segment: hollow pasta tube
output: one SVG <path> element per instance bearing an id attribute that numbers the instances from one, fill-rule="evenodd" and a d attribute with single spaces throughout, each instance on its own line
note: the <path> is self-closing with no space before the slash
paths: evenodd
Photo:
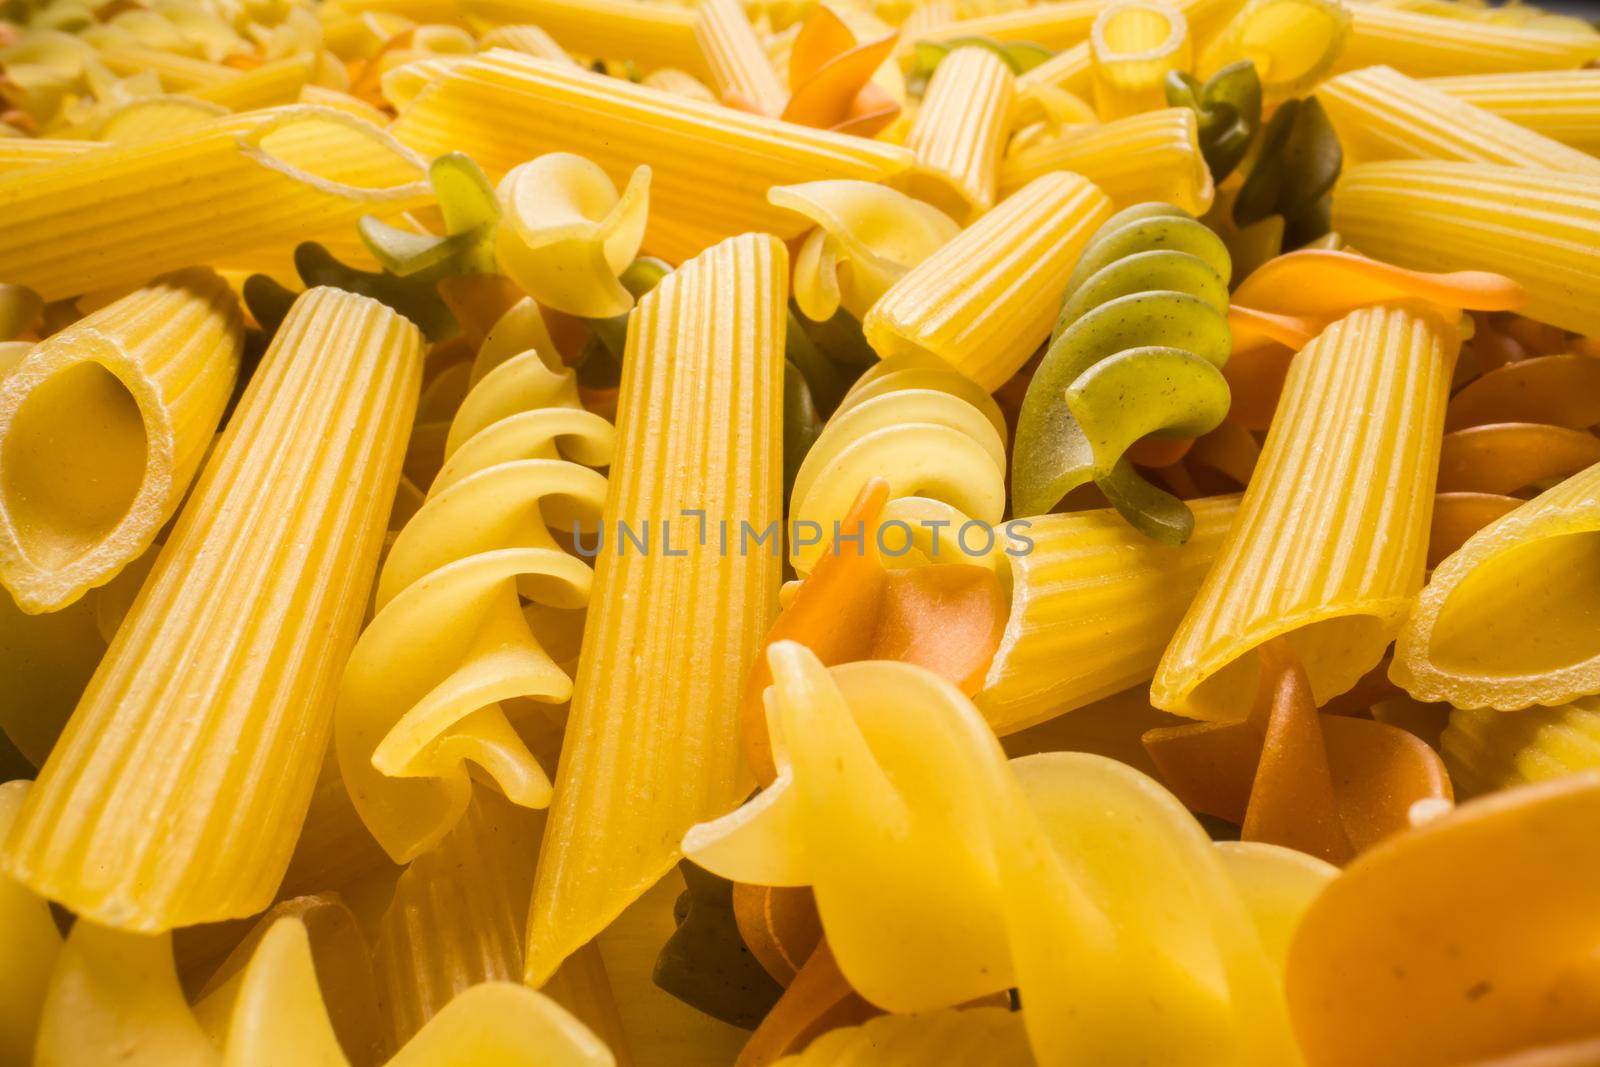
<path id="1" fill-rule="evenodd" d="M 691 7 L 637 0 L 464 0 L 459 8 L 469 21 L 480 26 L 537 25 L 569 52 L 585 56 L 631 60 L 653 67 L 681 68 L 697 76 L 709 73 L 697 36 L 695 13 Z"/>
<path id="2" fill-rule="evenodd" d="M 740 0 L 701 0 L 696 6 L 695 35 L 710 71 L 712 83 L 723 102 L 734 102 L 760 114 L 776 115 L 782 112 L 788 96 L 763 46 L 749 20 Z"/>
<path id="3" fill-rule="evenodd" d="M 1006 157 L 1000 171 L 1000 190 L 1004 196 L 1044 174 L 1057 170 L 1074 171 L 1098 185 L 1119 208 L 1154 201 L 1172 203 L 1197 216 L 1205 213 L 1213 203 L 1216 188 L 1200 147 L 1195 111 L 1187 108 L 1162 108 L 1098 125 L 1070 128 L 1053 138 L 1026 147 Z"/>
<path id="4" fill-rule="evenodd" d="M 1580 69 L 1439 77 L 1426 80 L 1429 86 L 1550 138 L 1592 154 L 1600 153 L 1600 69 Z"/>
<path id="5" fill-rule="evenodd" d="M 1352 26 L 1333 70 L 1338 72 L 1385 64 L 1414 77 L 1480 74 L 1579 68 L 1600 57 L 1600 34 L 1524 27 L 1504 23 L 1445 17 L 1432 13 L 1411 11 L 1385 4 L 1361 3 L 1348 5 Z"/>
<path id="6" fill-rule="evenodd" d="M 1009 132 L 1014 77 L 1007 63 L 987 47 L 958 47 L 940 62 L 930 81 L 906 142 L 916 155 L 917 167 L 909 181 L 908 190 L 960 221 L 969 221 L 990 209 L 995 202 L 1001 153 Z"/>
<path id="7" fill-rule="evenodd" d="M 1192 46 L 1188 23 L 1179 8 L 1153 0 L 1119 0 L 1103 9 L 1092 26 L 1090 40 L 1095 108 L 1103 119 L 1119 118 L 1162 106 L 1166 101 L 1164 81 L 1168 71 L 1188 71 L 1192 64 Z"/>
<path id="8" fill-rule="evenodd" d="M 1350 16 L 1340 0 L 1250 0 L 1201 51 L 1197 73 L 1204 80 L 1235 61 L 1248 60 L 1255 66 L 1266 100 L 1273 101 L 1301 95 L 1317 84 L 1339 55 L 1349 30 Z"/>

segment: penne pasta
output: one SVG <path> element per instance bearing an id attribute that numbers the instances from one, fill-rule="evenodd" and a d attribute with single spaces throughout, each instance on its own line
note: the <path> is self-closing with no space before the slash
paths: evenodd
<path id="1" fill-rule="evenodd" d="M 1201 151 L 1194 110 L 1186 108 L 1163 108 L 1098 125 L 1068 128 L 1054 138 L 1028 146 L 1006 157 L 1000 169 L 1000 189 L 1004 196 L 1043 175 L 1061 170 L 1079 173 L 1100 187 L 1119 208 L 1151 201 L 1170 202 L 1197 216 L 1206 213 L 1216 196 L 1212 177 Z"/>
<path id="2" fill-rule="evenodd" d="M 1453 327 L 1432 311 L 1380 306 L 1355 311 L 1326 329 L 1295 357 L 1252 480 L 1215 562 L 1162 658 L 1150 692 L 1155 707 L 1214 722 L 1243 718 L 1250 708 L 1261 666 L 1253 650 L 1272 638 L 1286 637 L 1305 667 L 1318 706 L 1344 692 L 1380 661 L 1421 584 L 1447 394 L 1459 342 Z"/>
<path id="3" fill-rule="evenodd" d="M 733 809 L 751 785 L 739 757 L 738 708 L 760 635 L 776 612 L 779 565 L 776 523 L 781 514 L 781 434 L 779 428 L 787 295 L 787 255 L 775 237 L 746 235 L 721 243 L 664 278 L 631 315 L 618 406 L 619 441 L 602 522 L 602 544 L 565 742 L 530 910 L 526 978 L 537 986 L 677 862 L 682 832 L 699 819 Z M 623 542 L 622 522 L 658 538 L 649 552 Z M 675 414 L 665 425 L 654 417 L 665 406 Z M 750 534 L 771 541 L 750 545 Z"/>
<path id="4" fill-rule="evenodd" d="M 75 157 L 87 151 L 103 147 L 100 142 L 91 140 L 35 138 L 31 137 L 0 137 L 0 176 L 12 171 L 38 166 Z"/>
<path id="5" fill-rule="evenodd" d="M 916 33 L 908 28 L 904 33 L 904 39 L 913 44 L 919 41 L 952 41 L 965 38 L 980 37 L 1002 42 L 1021 41 L 1035 43 L 1055 52 L 1086 41 L 1097 16 L 1106 5 L 1104 0 L 1048 0 L 1044 2 L 944 22 Z"/>
<path id="6" fill-rule="evenodd" d="M 955 367 L 985 389 L 993 390 L 1013 375 L 1048 336 L 1071 270 L 1092 233 L 1113 213 L 1110 199 L 1088 180 L 1071 173 L 1050 173 L 1027 184 L 904 275 L 875 304 L 862 323 L 868 340 L 881 359 L 914 354 L 932 355 Z"/>
<path id="7" fill-rule="evenodd" d="M 227 80 L 199 87 L 189 92 L 192 97 L 221 105 L 231 111 L 240 112 L 291 104 L 300 99 L 300 93 L 313 79 L 319 62 L 313 57 L 301 55 L 268 61 L 253 70 L 244 71 Z"/>
<path id="8" fill-rule="evenodd" d="M 280 329 L 156 564 L 55 748 L 3 849 L 5 870 L 41 895 L 64 903 L 87 921 L 147 932 L 253 914 L 268 905 L 288 862 L 320 768 L 338 669 L 360 622 L 420 385 L 421 337 L 414 327 L 374 300 L 320 288 L 301 296 Z"/>
<path id="9" fill-rule="evenodd" d="M 1430 13 L 1409 11 L 1377 3 L 1351 3 L 1351 29 L 1344 46 L 1332 69 L 1336 72 L 1383 64 L 1415 77 L 1574 69 L 1600 58 L 1600 34 L 1532 28 L 1485 21 L 1443 17 Z"/>
<path id="10" fill-rule="evenodd" d="M 503 25 L 490 30 L 479 38 L 479 49 L 504 48 L 542 59 L 568 63 L 576 65 L 576 61 L 548 32 L 536 25 Z"/>
<path id="11" fill-rule="evenodd" d="M 1087 99 L 1094 93 L 1094 62 L 1090 42 L 1086 40 L 1064 50 L 1018 77 L 1018 88 L 1022 100 L 1038 106 L 1030 96 L 1036 87 L 1056 87 L 1066 89 Z M 1163 5 L 1182 15 L 1192 39 L 1205 41 L 1237 9 L 1240 0 L 1174 0 Z M 1014 120 L 1020 124 L 1032 119 L 1027 111 L 1021 111 Z"/>
<path id="12" fill-rule="evenodd" d="M 759 114 L 776 115 L 782 112 L 788 95 L 747 17 L 741 0 L 698 0 L 694 32 L 719 99 Z"/>
<path id="13" fill-rule="evenodd" d="M 748 114 L 502 51 L 493 51 L 445 72 L 406 108 L 391 130 L 399 141 L 426 155 L 463 150 L 494 176 L 550 150 L 571 152 L 598 161 L 620 188 L 639 164 L 651 166 L 651 217 L 644 248 L 674 262 L 724 238 L 752 229 L 790 239 L 804 230 L 804 220 L 767 202 L 768 188 L 793 182 L 834 178 L 886 180 L 909 169 L 912 159 L 907 149 Z"/>
<path id="14" fill-rule="evenodd" d="M 1196 73 L 1207 79 L 1229 64 L 1248 60 L 1255 67 L 1265 96 L 1270 102 L 1300 95 L 1317 84 L 1341 52 L 1349 29 L 1350 15 L 1340 0 L 1250 0 L 1202 50 Z"/>
<path id="15" fill-rule="evenodd" d="M 996 733 L 1004 736 L 1148 681 L 1217 554 L 1238 509 L 1237 495 L 1188 502 L 1196 520 L 1193 534 L 1184 545 L 1165 546 L 1136 531 L 1113 509 L 1040 516 L 1026 521 L 1030 551 L 1011 557 L 1012 609 L 1002 640 L 974 702 Z"/>
<path id="16" fill-rule="evenodd" d="M 1526 315 L 1583 334 L 1600 334 L 1600 308 L 1587 294 L 1600 265 L 1600 179 L 1591 176 L 1473 163 L 1433 161 L 1396 161 L 1353 166 L 1342 175 L 1333 198 L 1333 229 L 1364 253 L 1413 269 L 1450 271 L 1476 269 L 1500 271 L 1527 289 Z"/>
<path id="17" fill-rule="evenodd" d="M 1600 178 L 1600 159 L 1541 135 L 1434 88 L 1430 83 L 1410 78 L 1389 67 L 1371 67 L 1334 77 L 1317 87 L 1317 97 L 1338 134 L 1347 163 L 1397 159 L 1431 159 L 1464 161 L 1565 172 Z"/>
<path id="18" fill-rule="evenodd" d="M 666 92 L 709 103 L 717 103 L 715 95 L 706 84 L 687 72 L 673 68 L 662 68 L 651 72 L 640 80 L 643 85 Z"/>
<path id="19" fill-rule="evenodd" d="M 696 33 L 696 16 L 692 7 L 646 0 L 466 0 L 453 6 L 472 23 L 485 27 L 534 24 L 544 30 L 566 50 L 578 55 L 602 58 L 633 59 L 650 67 L 675 67 L 697 75 L 710 73 Z"/>
<path id="20" fill-rule="evenodd" d="M 1164 87 L 1167 72 L 1186 71 L 1192 66 L 1192 44 L 1187 20 L 1178 8 L 1155 0 L 1117 0 L 1103 9 L 1092 26 L 1089 45 L 1092 64 L 1092 79 L 1095 107 L 1102 119 L 1113 119 L 1160 107 L 1167 102 Z"/>
<path id="21" fill-rule="evenodd" d="M 0 175 L 0 212 L 8 221 L 0 233 L 0 277 L 29 286 L 51 300 L 95 290 L 139 284 L 158 273 L 198 264 L 236 263 L 242 254 L 284 254 L 297 243 L 332 229 L 342 232 L 364 214 L 401 212 L 431 200 L 423 162 L 379 130 L 341 112 L 299 106 L 232 117 L 160 138 L 104 149 L 57 162 L 46 169 Z"/>
<path id="22" fill-rule="evenodd" d="M 161 528 L 174 513 L 200 465 L 235 385 L 244 332 L 236 301 L 222 280 L 210 271 L 195 269 L 167 276 L 95 312 L 36 346 L 0 387 L 0 580 L 26 612 L 57 611 L 115 576 L 150 546 Z"/>
<path id="23" fill-rule="evenodd" d="M 1555 140 L 1592 154 L 1600 153 L 1600 69 L 1582 69 L 1457 76 L 1427 79 L 1429 86 Z"/>
<path id="24" fill-rule="evenodd" d="M 905 143 L 916 155 L 917 166 L 907 185 L 908 190 L 959 221 L 969 221 L 990 209 L 995 201 L 1001 154 L 1008 135 L 1015 80 L 1006 62 L 988 48 L 974 46 L 958 47 L 941 61 L 932 77 Z"/>
<path id="25" fill-rule="evenodd" d="M 1600 466 L 1593 466 L 1567 479 L 1481 529 L 1435 569 L 1396 644 L 1391 677 L 1420 701 L 1447 700 L 1457 707 L 1515 709 L 1535 704 L 1554 706 L 1600 691 L 1600 643 L 1589 620 L 1584 575 L 1591 565 L 1589 549 L 1600 515 L 1595 503 Z"/>
<path id="26" fill-rule="evenodd" d="M 112 111 L 92 126 L 95 139 L 104 142 L 130 142 L 155 138 L 202 126 L 228 114 L 228 110 L 219 104 L 179 95 L 165 95 L 140 99 Z"/>

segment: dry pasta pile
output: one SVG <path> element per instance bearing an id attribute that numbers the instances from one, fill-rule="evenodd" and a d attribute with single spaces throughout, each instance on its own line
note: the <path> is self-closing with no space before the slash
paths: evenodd
<path id="1" fill-rule="evenodd" d="M 1600 1064 L 1600 27 L 1516 0 L 389 0 L 0 0 L 0 1067 L 837 1067 L 1593 1067 Z"/>

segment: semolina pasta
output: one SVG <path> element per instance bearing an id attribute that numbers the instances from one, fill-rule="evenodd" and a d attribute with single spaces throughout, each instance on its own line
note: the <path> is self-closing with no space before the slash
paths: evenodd
<path id="1" fill-rule="evenodd" d="M 1421 77 L 1570 69 L 1581 67 L 1600 56 L 1600 35 L 1588 32 L 1527 27 L 1476 20 L 1450 18 L 1373 3 L 1359 3 L 1350 6 L 1351 28 L 1334 70 L 1354 70 L 1375 65 L 1388 65 L 1412 77 Z"/>
<path id="2" fill-rule="evenodd" d="M 478 42 L 480 49 L 505 48 L 539 58 L 558 62 L 575 63 L 570 54 L 547 32 L 538 25 L 506 25 L 498 26 L 482 35 Z"/>
<path id="3" fill-rule="evenodd" d="M 1556 707 L 1534 707 L 1515 712 L 1502 712 L 1489 708 L 1453 708 L 1439 744 L 1452 778 L 1465 795 L 1480 795 L 1529 783 L 1549 780 L 1600 768 L 1600 713 L 1591 697 Z"/>
<path id="4" fill-rule="evenodd" d="M 1349 28 L 1351 15 L 1338 0 L 1249 0 L 1204 48 L 1198 59 L 1198 72 L 1208 78 L 1230 64 L 1243 60 L 1251 62 L 1258 72 L 1264 94 L 1270 101 L 1296 96 L 1315 86 L 1341 54 Z"/>
<path id="5" fill-rule="evenodd" d="M 1007 64 L 988 49 L 969 46 L 957 48 L 939 64 L 928 86 L 906 142 L 916 155 L 917 167 L 909 189 L 959 221 L 969 221 L 994 206 L 1001 154 L 1010 119 L 1015 80 Z"/>
<path id="6" fill-rule="evenodd" d="M 1429 86 L 1550 138 L 1592 154 L 1600 150 L 1600 70 L 1584 69 L 1455 76 L 1427 79 Z"/>
<path id="7" fill-rule="evenodd" d="M 1162 106 L 1165 101 L 1164 82 L 1168 71 L 1187 71 L 1192 64 L 1193 45 L 1187 20 L 1179 9 L 1156 0 L 1118 0 L 1104 8 L 1093 23 L 1089 42 L 1095 107 L 1102 119 L 1113 119 Z"/>
<path id="8" fill-rule="evenodd" d="M 942 41 L 981 37 L 996 41 L 1026 41 L 1054 50 L 1060 50 L 1087 40 L 1095 20 L 1104 4 L 1101 0 L 1049 0 L 1036 4 L 1014 7 L 943 22 L 916 33 L 905 32 L 909 41 Z"/>
<path id="9" fill-rule="evenodd" d="M 712 84 L 723 101 L 735 101 L 759 114 L 775 115 L 782 111 L 787 95 L 739 0 L 703 0 L 696 7 L 695 36 L 710 72 Z"/>
<path id="10" fill-rule="evenodd" d="M 698 76 L 710 72 L 696 34 L 696 15 L 689 7 L 646 0 L 466 0 L 458 8 L 468 20 L 484 26 L 535 25 L 544 30 L 565 49 L 575 54 L 607 58 L 638 58 L 649 65 L 680 68 Z"/>

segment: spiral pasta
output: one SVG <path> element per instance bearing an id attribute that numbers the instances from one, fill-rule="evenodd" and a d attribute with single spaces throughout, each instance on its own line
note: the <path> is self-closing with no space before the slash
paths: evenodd
<path id="1" fill-rule="evenodd" d="M 1013 487 L 1017 514 L 1044 514 L 1071 489 L 1093 479 L 1126 519 L 1148 535 L 1172 544 L 1186 540 L 1194 525 L 1187 507 L 1137 474 L 1125 453 L 1145 435 L 1195 436 L 1213 429 L 1227 413 L 1230 392 L 1220 370 L 1232 348 L 1225 315 L 1231 262 L 1219 237 L 1171 204 L 1148 204 L 1123 211 L 1106 222 L 1089 243 L 1072 276 L 1055 333 L 1024 399 L 1018 424 Z"/>
<path id="2" fill-rule="evenodd" d="M 865 661 L 825 670 L 809 650 L 782 642 L 769 651 L 775 682 L 768 709 L 780 774 L 772 787 L 746 809 L 689 831 L 684 851 L 713 872 L 750 884 L 812 886 L 829 944 L 845 977 L 868 1001 L 894 1012 L 928 1011 L 1011 987 L 1019 988 L 1029 1042 L 1039 1063 L 1279 1065 L 1296 1061 L 1281 988 L 1279 944 L 1333 869 L 1308 857 L 1263 845 L 1215 847 L 1176 800 L 1141 773 L 1101 756 L 1057 752 L 1008 762 L 973 704 L 927 670 L 900 664 Z"/>
<path id="3" fill-rule="evenodd" d="M 791 539 L 790 560 L 800 575 L 808 574 L 836 535 L 836 528 L 863 487 L 873 476 L 888 478 L 892 500 L 883 513 L 883 521 L 905 523 L 920 557 L 971 562 L 964 546 L 966 523 L 974 521 L 992 526 L 1000 522 L 1005 506 L 1006 429 L 1003 414 L 990 396 L 954 369 L 902 355 L 879 363 L 859 379 L 839 405 L 801 465 L 791 494 L 790 517 L 792 525 L 814 524 L 820 536 L 814 541 L 798 536 Z M 942 523 L 943 539 L 928 540 L 929 523 Z"/>
<path id="4" fill-rule="evenodd" d="M 596 515 L 606 496 L 606 477 L 589 468 L 608 466 L 615 433 L 605 420 L 580 408 L 574 374 L 533 348 L 479 371 L 478 379 L 449 427 L 443 465 L 425 503 L 396 539 L 378 579 L 375 617 L 356 643 L 340 688 L 334 730 L 341 771 L 361 817 L 392 856 L 407 861 L 436 843 L 462 816 L 470 798 L 469 761 L 483 769 L 516 804 L 544 808 L 551 797 L 551 781 L 512 728 L 501 702 L 519 697 L 560 704 L 572 694 L 571 677 L 547 654 L 545 629 L 577 627 L 573 613 L 587 604 L 593 569 L 552 536 Z"/>

